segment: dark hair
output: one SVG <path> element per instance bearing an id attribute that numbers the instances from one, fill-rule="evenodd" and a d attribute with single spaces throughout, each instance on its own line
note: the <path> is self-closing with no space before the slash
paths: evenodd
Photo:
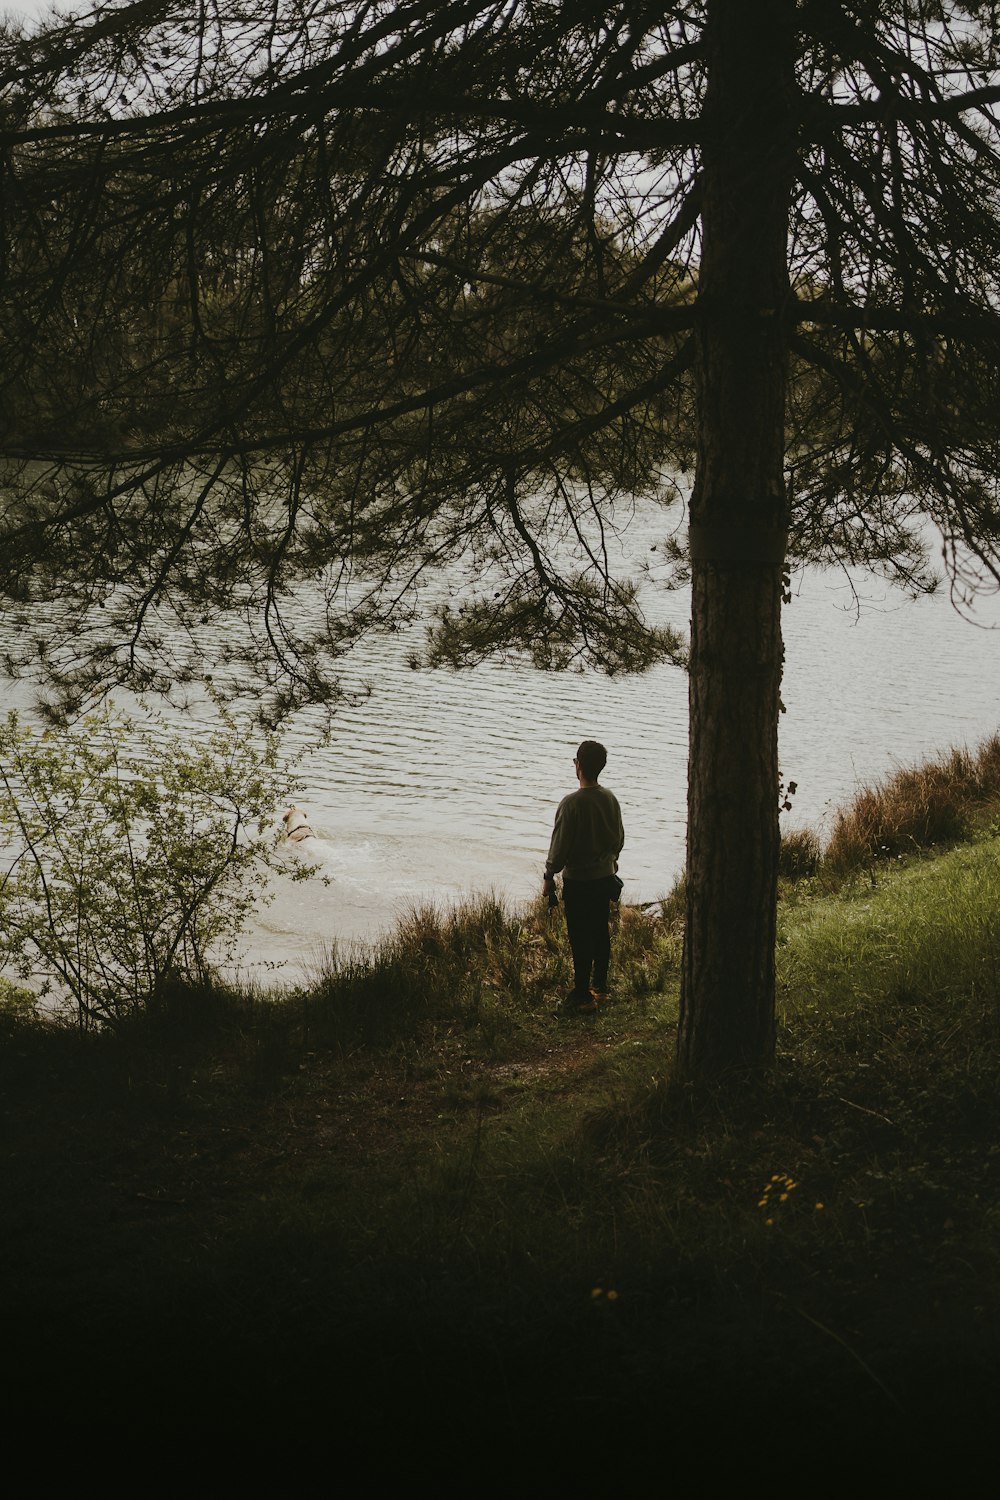
<path id="1" fill-rule="evenodd" d="M 576 758 L 580 768 L 585 778 L 590 781 L 596 781 L 607 762 L 607 752 L 604 746 L 594 740 L 585 740 L 579 746 Z"/>

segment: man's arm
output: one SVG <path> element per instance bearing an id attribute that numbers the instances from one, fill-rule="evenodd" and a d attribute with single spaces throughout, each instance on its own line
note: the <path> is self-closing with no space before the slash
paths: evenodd
<path id="1" fill-rule="evenodd" d="M 563 801 L 557 809 L 545 867 L 545 878 L 550 879 L 565 867 L 568 839 L 567 834 L 565 805 Z"/>
<path id="2" fill-rule="evenodd" d="M 554 876 L 565 867 L 570 845 L 570 819 L 565 798 L 557 808 L 543 879 L 543 889 L 547 894 L 552 890 Z"/>

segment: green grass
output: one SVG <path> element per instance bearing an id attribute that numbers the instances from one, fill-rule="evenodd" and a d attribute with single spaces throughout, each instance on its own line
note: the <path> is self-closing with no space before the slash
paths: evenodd
<path id="1" fill-rule="evenodd" d="M 907 1445 L 969 1443 L 990 1426 L 1000 1375 L 1000 841 L 986 836 L 941 854 L 825 882 L 822 872 L 794 883 L 780 909 L 778 1057 L 770 1076 L 695 1096 L 671 1076 L 679 952 L 675 900 L 649 914 L 625 910 L 615 940 L 615 1001 L 597 1018 L 559 1019 L 554 1008 L 570 976 L 560 914 L 510 912 L 491 896 L 462 912 L 414 912 L 378 956 L 333 959 L 313 987 L 289 998 L 183 992 L 113 1036 L 77 1036 L 14 1020 L 0 1051 L 0 1107 L 9 1126 L 4 1160 L 7 1409 L 30 1403 L 56 1368 L 81 1420 L 98 1421 L 110 1398 L 134 1431 L 196 1426 L 276 1436 L 342 1431 L 388 1471 L 470 1462 L 477 1485 L 508 1471 L 522 1479 L 533 1442 L 532 1477 L 619 1476 L 624 1457 L 685 1440 L 724 1411 L 728 1445 L 779 1467 L 870 1446 L 899 1458 Z"/>

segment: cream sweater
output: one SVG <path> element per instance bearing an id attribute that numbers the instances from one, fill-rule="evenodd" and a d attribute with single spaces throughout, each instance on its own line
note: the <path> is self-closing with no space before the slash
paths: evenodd
<path id="1" fill-rule="evenodd" d="M 617 868 L 617 857 L 624 844 L 624 831 L 619 803 L 612 792 L 599 785 L 583 787 L 565 797 L 558 806 L 545 869 L 546 878 L 562 871 L 570 880 L 588 880 L 611 876 Z"/>

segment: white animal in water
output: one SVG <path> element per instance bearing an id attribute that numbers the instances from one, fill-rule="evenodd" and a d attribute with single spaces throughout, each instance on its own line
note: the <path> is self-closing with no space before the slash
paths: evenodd
<path id="1" fill-rule="evenodd" d="M 282 820 L 288 841 L 297 843 L 317 837 L 309 824 L 307 810 L 301 806 L 293 805 L 286 810 L 282 816 Z"/>

